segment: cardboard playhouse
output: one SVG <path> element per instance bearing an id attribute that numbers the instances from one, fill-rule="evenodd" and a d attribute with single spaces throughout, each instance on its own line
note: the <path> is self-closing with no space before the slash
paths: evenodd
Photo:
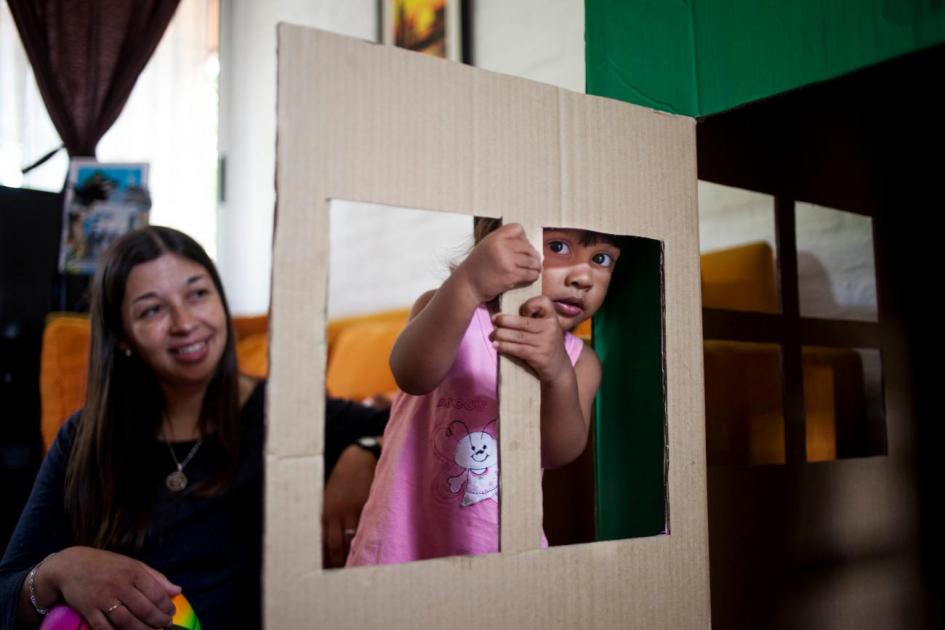
<path id="1" fill-rule="evenodd" d="M 709 626 L 708 560 L 696 184 L 695 121 L 319 31 L 282 24 L 278 36 L 277 206 L 273 262 L 264 563 L 265 623 L 268 628 L 309 627 L 354 628 L 613 627 L 688 628 Z M 323 571 L 320 525 L 322 476 L 329 202 L 345 200 L 497 218 L 523 224 L 532 242 L 540 242 L 542 227 L 575 227 L 647 239 L 659 244 L 661 340 L 657 381 L 663 385 L 661 464 L 664 468 L 665 531 L 646 536 L 540 549 L 542 514 L 537 380 L 504 358 L 499 367 L 501 553 L 471 557 L 452 557 L 405 564 Z M 537 285 L 505 295 L 501 309 L 510 313 L 541 288 Z"/>
<path id="2" fill-rule="evenodd" d="M 940 154 L 944 136 L 940 117 L 924 115 L 924 104 L 937 101 L 945 51 L 945 11 L 940 3 L 911 0 L 852 3 L 842 0 L 801 0 L 777 3 L 736 0 L 690 3 L 586 0 L 587 92 L 698 118 L 698 179 L 772 195 L 778 242 L 774 259 L 780 303 L 774 315 L 707 308 L 703 320 L 706 340 L 776 344 L 781 356 L 774 392 L 788 392 L 776 411 L 783 424 L 786 461 L 772 465 L 724 465 L 708 460 L 710 577 L 714 628 L 858 628 L 939 627 L 941 621 L 941 525 L 938 514 L 941 448 L 938 388 L 939 352 L 928 349 L 940 335 L 940 324 L 932 308 L 924 259 L 941 241 L 920 210 L 940 194 L 941 164 L 925 156 Z M 856 322 L 803 316 L 798 307 L 796 201 L 871 217 L 878 313 L 876 322 Z M 879 448 L 819 462 L 810 457 L 802 348 L 869 349 L 881 354 L 884 407 Z M 725 416 L 706 413 L 708 443 L 726 433 Z M 706 390 L 719 396 L 711 372 L 707 366 Z"/>

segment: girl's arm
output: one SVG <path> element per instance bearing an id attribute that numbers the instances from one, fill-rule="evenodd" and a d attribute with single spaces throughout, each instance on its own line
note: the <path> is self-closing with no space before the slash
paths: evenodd
<path id="1" fill-rule="evenodd" d="M 421 295 L 413 307 L 408 324 L 395 343 L 390 358 L 390 366 L 400 389 L 409 394 L 418 395 L 429 393 L 443 380 L 453 363 L 461 341 L 476 308 L 512 288 L 527 286 L 537 280 L 541 272 L 540 258 L 525 236 L 523 228 L 518 224 L 508 224 L 499 228 L 476 245 L 465 261 L 457 267 L 438 290 Z"/>
<path id="2" fill-rule="evenodd" d="M 542 462 L 544 468 L 553 468 L 565 465 L 576 459 L 586 447 L 594 398 L 600 383 L 601 369 L 599 359 L 591 347 L 585 346 L 570 373 L 573 377 L 573 386 L 568 378 L 556 383 L 542 383 L 541 414 Z"/>
<path id="3" fill-rule="evenodd" d="M 582 453 L 586 445 L 593 401 L 601 379 L 601 365 L 592 348 L 585 347 L 573 368 L 565 349 L 563 335 L 554 313 L 554 306 L 547 297 L 539 296 L 527 301 L 522 307 L 523 316 L 497 315 L 492 318 L 497 330 L 493 331 L 493 340 L 498 352 L 525 361 L 532 369 L 541 382 L 541 437 L 542 467 L 555 468 L 571 462 Z"/>

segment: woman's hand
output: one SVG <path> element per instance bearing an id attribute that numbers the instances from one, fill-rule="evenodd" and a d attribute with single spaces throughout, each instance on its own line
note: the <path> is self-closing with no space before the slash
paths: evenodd
<path id="1" fill-rule="evenodd" d="M 323 550 L 323 562 L 327 568 L 343 566 L 347 558 L 351 541 L 357 528 L 362 509 L 368 497 L 377 461 L 373 454 L 357 445 L 350 445 L 342 452 L 326 484 L 322 520 Z"/>
<path id="2" fill-rule="evenodd" d="M 519 316 L 500 314 L 493 315 L 492 319 L 495 329 L 491 336 L 494 346 L 499 353 L 523 361 L 529 365 L 543 384 L 553 383 L 566 376 L 573 369 L 564 347 L 563 334 L 555 314 L 554 305 L 548 297 L 536 296 L 526 301 L 521 307 Z"/>
<path id="3" fill-rule="evenodd" d="M 43 564 L 36 576 L 37 586 L 42 579 L 47 594 L 51 590 L 59 595 L 55 599 L 63 600 L 83 617 L 94 630 L 115 628 L 144 629 L 163 628 L 170 623 L 175 610 L 170 598 L 181 592 L 180 587 L 171 583 L 164 575 L 141 562 L 126 556 L 93 548 L 76 546 L 65 549 Z M 44 603 L 50 599 L 41 599 Z"/>
<path id="4" fill-rule="evenodd" d="M 479 244 L 475 246 L 465 261 L 457 268 L 457 272 L 463 274 L 478 303 L 485 303 L 492 300 L 500 294 L 513 288 L 529 286 L 539 278 L 542 269 L 540 256 L 527 239 L 523 227 L 519 224 L 513 223 L 502 226 L 485 237 Z"/>

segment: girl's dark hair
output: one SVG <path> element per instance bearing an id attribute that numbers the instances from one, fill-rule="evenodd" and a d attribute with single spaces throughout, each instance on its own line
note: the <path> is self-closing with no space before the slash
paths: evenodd
<path id="1" fill-rule="evenodd" d="M 220 491 L 232 477 L 239 447 L 239 378 L 231 319 L 218 271 L 201 246 L 188 236 L 171 228 L 152 226 L 130 232 L 116 241 L 104 255 L 95 277 L 91 297 L 91 340 L 86 397 L 65 476 L 65 509 L 74 531 L 76 543 L 110 550 L 129 550 L 141 548 L 152 513 L 156 473 L 145 455 L 160 430 L 165 401 L 152 368 L 135 354 L 127 358 L 118 347 L 126 335 L 121 311 L 128 279 L 133 267 L 171 253 L 201 265 L 210 275 L 223 305 L 228 327 L 224 351 L 205 393 L 199 424 L 201 436 L 212 436 L 222 448 L 227 463 L 218 476 L 192 488 L 195 493 L 213 494 Z"/>
<path id="2" fill-rule="evenodd" d="M 475 216 L 473 222 L 473 231 L 474 245 L 478 245 L 487 235 L 499 228 L 502 224 L 502 219 L 498 218 Z"/>

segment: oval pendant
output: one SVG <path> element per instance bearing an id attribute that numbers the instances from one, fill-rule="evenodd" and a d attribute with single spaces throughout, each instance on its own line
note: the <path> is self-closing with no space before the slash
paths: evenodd
<path id="1" fill-rule="evenodd" d="M 173 492 L 178 492 L 186 488 L 188 483 L 188 480 L 186 476 L 183 472 L 178 470 L 179 471 L 174 471 L 167 475 L 166 480 L 166 485 L 169 490 Z"/>

